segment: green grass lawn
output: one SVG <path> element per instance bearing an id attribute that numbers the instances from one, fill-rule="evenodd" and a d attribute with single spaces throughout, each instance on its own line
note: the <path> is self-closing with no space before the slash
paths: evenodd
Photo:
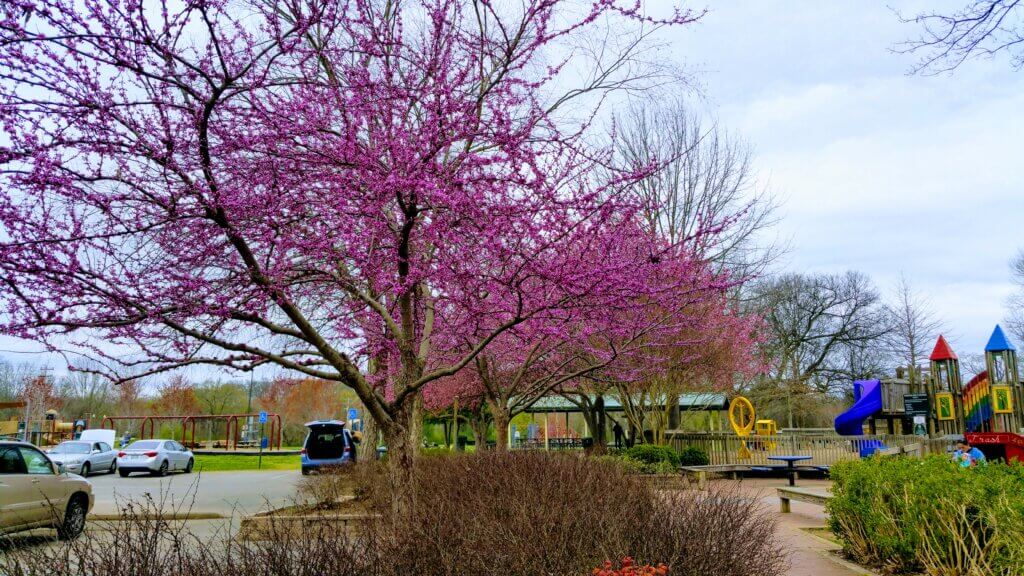
<path id="1" fill-rule="evenodd" d="M 248 470 L 256 470 L 259 459 L 257 455 L 195 455 L 195 470 L 202 472 Z M 264 455 L 262 459 L 262 469 L 269 470 L 298 470 L 300 466 L 300 455 Z"/>

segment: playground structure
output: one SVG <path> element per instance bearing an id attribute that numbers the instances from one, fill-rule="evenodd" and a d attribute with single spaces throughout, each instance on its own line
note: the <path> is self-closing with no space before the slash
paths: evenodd
<path id="1" fill-rule="evenodd" d="M 181 443 L 189 448 L 208 448 L 230 450 L 250 448 L 258 448 L 261 440 L 254 442 L 241 439 L 242 422 L 251 423 L 258 420 L 260 414 L 243 414 L 161 416 L 107 416 L 102 421 L 101 428 L 124 428 L 130 423 L 138 423 L 139 435 L 136 439 L 155 438 L 157 423 L 168 423 L 181 426 Z M 197 424 L 201 422 L 222 422 L 226 425 L 223 441 L 217 440 L 210 447 L 196 440 Z M 280 450 L 282 443 L 282 421 L 280 415 L 275 413 L 268 413 L 266 426 L 267 448 L 271 450 Z"/>
<path id="2" fill-rule="evenodd" d="M 87 427 L 87 421 L 79 420 L 72 422 L 61 420 L 59 413 L 55 410 L 51 409 L 46 411 L 42 419 L 36 419 L 27 421 L 14 417 L 9 420 L 0 421 L 0 437 L 25 439 L 39 446 L 47 446 L 57 444 L 65 440 L 70 440 Z M 26 402 L 0 402 L 0 409 L 20 409 L 26 407 Z"/>
<path id="3" fill-rule="evenodd" d="M 752 447 L 759 450 L 773 451 L 777 448 L 774 438 L 777 434 L 777 428 L 774 420 L 765 419 L 757 420 L 753 404 L 744 396 L 736 396 L 730 403 L 728 414 L 730 423 L 736 435 L 741 441 L 737 453 L 737 457 L 742 460 L 750 460 L 752 456 L 750 449 Z M 752 432 L 756 432 L 759 440 L 751 442 L 747 442 Z"/>
<path id="4" fill-rule="evenodd" d="M 914 434 L 934 439 L 953 439 L 961 436 L 984 452 L 987 457 L 1024 461 L 1024 405 L 1015 348 L 997 324 L 985 347 L 986 369 L 969 380 L 966 386 L 962 383 L 959 359 L 943 336 L 939 336 L 929 358 L 930 367 L 913 386 L 906 379 L 874 380 L 854 382 L 854 405 L 835 419 L 835 431 L 845 436 L 862 436 L 866 424 L 873 435 L 882 424 L 890 434 Z M 879 440 L 879 444 L 863 443 L 860 453 L 867 455 L 885 447 Z"/>

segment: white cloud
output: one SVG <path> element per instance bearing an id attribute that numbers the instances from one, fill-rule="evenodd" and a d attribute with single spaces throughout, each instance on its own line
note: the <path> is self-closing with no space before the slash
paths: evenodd
<path id="1" fill-rule="evenodd" d="M 700 26 L 675 40 L 676 53 L 710 71 L 704 82 L 709 104 L 723 124 L 748 139 L 757 151 L 757 167 L 783 200 L 781 235 L 792 238 L 789 267 L 799 270 L 862 270 L 887 288 L 902 270 L 930 298 L 958 336 L 964 353 L 980 351 L 995 323 L 1003 318 L 1005 297 L 1012 291 L 1007 262 L 1024 243 L 1024 113 L 1024 73 L 1015 73 L 1005 60 L 973 62 L 951 75 L 936 77 L 906 76 L 912 58 L 890 54 L 891 45 L 914 34 L 913 26 L 902 25 L 884 5 L 849 3 L 782 4 L 767 2 L 739 2 L 717 7 Z"/>

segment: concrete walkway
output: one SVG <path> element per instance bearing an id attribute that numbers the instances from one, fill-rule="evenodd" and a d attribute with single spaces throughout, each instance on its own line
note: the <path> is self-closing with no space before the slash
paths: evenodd
<path id="1" fill-rule="evenodd" d="M 730 481 L 717 481 L 723 484 L 736 484 L 742 492 L 762 502 L 764 507 L 772 512 L 777 520 L 780 543 L 791 555 L 787 576 L 849 576 L 874 574 L 845 561 L 834 553 L 840 546 L 807 532 L 801 528 L 826 526 L 827 517 L 822 506 L 796 501 L 791 501 L 791 514 L 779 513 L 779 502 L 775 488 L 788 486 L 786 479 L 749 479 L 736 482 Z M 832 483 L 826 480 L 799 480 L 797 486 L 825 491 Z"/>

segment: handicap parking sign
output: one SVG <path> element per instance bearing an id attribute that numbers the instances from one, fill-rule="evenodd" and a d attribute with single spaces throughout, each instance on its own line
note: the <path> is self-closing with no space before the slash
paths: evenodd
<path id="1" fill-rule="evenodd" d="M 347 416 L 350 421 L 358 419 L 358 410 L 355 408 L 350 408 L 349 407 Z"/>
<path id="2" fill-rule="evenodd" d="M 259 423 L 262 424 L 266 424 L 268 419 L 267 412 L 263 411 L 262 410 L 259 414 Z"/>

